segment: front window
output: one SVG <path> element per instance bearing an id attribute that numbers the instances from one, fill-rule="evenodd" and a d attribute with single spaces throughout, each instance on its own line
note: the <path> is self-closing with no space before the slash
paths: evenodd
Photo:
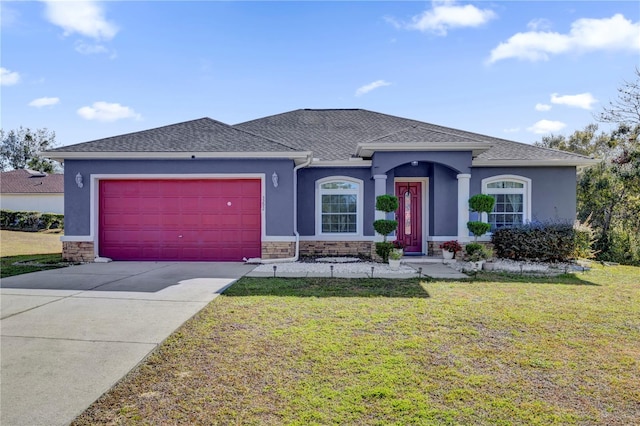
<path id="1" fill-rule="evenodd" d="M 530 179 L 519 176 L 503 175 L 485 179 L 483 181 L 483 193 L 493 196 L 495 199 L 495 203 L 493 212 L 489 214 L 487 220 L 491 225 L 491 230 L 507 227 L 521 225 L 530 221 L 530 197 L 531 183 Z"/>
<path id="2" fill-rule="evenodd" d="M 361 192 L 362 188 L 362 182 L 354 179 L 330 179 L 321 180 L 317 182 L 317 198 L 319 209 L 317 228 L 320 234 L 361 234 L 362 198 Z"/>

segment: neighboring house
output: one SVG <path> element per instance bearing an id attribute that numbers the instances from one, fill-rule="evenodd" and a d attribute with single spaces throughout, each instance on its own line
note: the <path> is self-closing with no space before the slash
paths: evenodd
<path id="1" fill-rule="evenodd" d="M 4 210 L 21 211 L 35 211 L 45 213 L 53 213 L 64 214 L 64 179 L 63 174 L 48 174 L 41 172 L 25 169 L 20 169 L 1 173 L 0 176 L 0 208 Z"/>
<path id="2" fill-rule="evenodd" d="M 84 260 L 99 256 L 120 260 L 220 260 L 239 261 L 245 258 L 287 258 L 303 254 L 344 255 L 371 255 L 376 237 L 372 223 L 383 214 L 375 210 L 376 195 L 395 194 L 400 198 L 398 239 L 404 243 L 408 253 L 435 253 L 443 240 L 470 241 L 466 224 L 469 219 L 468 197 L 481 192 L 496 196 L 496 210 L 487 218 L 494 228 L 538 220 L 574 220 L 576 213 L 576 168 L 593 164 L 594 160 L 582 156 L 359 109 L 300 109 L 231 126 L 206 118 L 50 150 L 49 157 L 65 163 L 65 216 L 64 257 Z"/>

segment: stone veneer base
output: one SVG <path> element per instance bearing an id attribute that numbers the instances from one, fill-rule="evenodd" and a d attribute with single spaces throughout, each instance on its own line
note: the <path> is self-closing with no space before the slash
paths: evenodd
<path id="1" fill-rule="evenodd" d="M 263 241 L 261 244 L 261 258 L 266 259 L 270 259 L 289 258 L 295 256 L 295 242 L 285 242 Z"/>
<path id="2" fill-rule="evenodd" d="M 300 256 L 358 256 L 370 258 L 375 254 L 375 246 L 373 242 L 369 241 L 300 241 Z"/>
<path id="3" fill-rule="evenodd" d="M 94 242 L 62 241 L 62 258 L 67 261 L 76 262 L 92 262 L 95 257 L 94 246 Z"/>

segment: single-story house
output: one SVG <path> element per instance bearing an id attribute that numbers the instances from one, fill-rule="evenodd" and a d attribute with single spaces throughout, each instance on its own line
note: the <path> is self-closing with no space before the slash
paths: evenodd
<path id="1" fill-rule="evenodd" d="M 496 196 L 495 211 L 486 218 L 494 228 L 538 220 L 574 220 L 576 213 L 576 169 L 595 163 L 591 158 L 361 109 L 301 109 L 233 125 L 205 118 L 49 150 L 49 157 L 65 163 L 65 234 L 63 238 L 64 256 L 78 261 L 102 257 L 120 260 L 240 261 L 244 259 L 295 258 L 299 255 L 371 255 L 380 236 L 375 234 L 372 223 L 385 214 L 375 210 L 376 195 L 396 194 L 400 201 L 397 236 L 408 253 L 436 253 L 442 240 L 470 241 L 466 224 L 470 217 L 467 201 L 472 194 L 484 193 Z"/>
<path id="2" fill-rule="evenodd" d="M 51 213 L 64 214 L 64 179 L 63 174 L 49 174 L 42 172 L 25 169 L 19 169 L 0 173 L 0 208 L 4 210 L 21 211 L 34 211 L 44 213 Z"/>

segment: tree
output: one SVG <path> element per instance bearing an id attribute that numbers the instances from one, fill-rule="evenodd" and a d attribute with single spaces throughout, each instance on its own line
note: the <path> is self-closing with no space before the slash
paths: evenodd
<path id="1" fill-rule="evenodd" d="M 598 125 L 594 123 L 588 125 L 582 130 L 578 130 L 568 137 L 561 135 L 556 135 L 544 136 L 540 142 L 534 142 L 535 146 L 573 152 L 581 155 L 599 158 L 607 158 L 613 155 L 620 145 L 619 140 L 604 132 L 598 133 Z"/>
<path id="2" fill-rule="evenodd" d="M 631 127 L 636 126 L 640 123 L 640 68 L 635 68 L 635 81 L 623 81 L 623 84 L 617 89 L 618 93 L 617 99 L 609 102 L 608 106 L 604 107 L 602 112 L 597 116 L 597 120 L 601 122 L 614 123 L 619 125 L 624 124 L 630 125 Z"/>
<path id="3" fill-rule="evenodd" d="M 28 168 L 49 173 L 55 172 L 59 167 L 58 163 L 42 157 L 42 151 L 56 147 L 55 133 L 44 128 L 33 131 L 28 128 L 23 128 L 22 125 L 19 129 L 6 132 L 0 129 L 0 166 L 2 170 L 21 169 Z"/>

